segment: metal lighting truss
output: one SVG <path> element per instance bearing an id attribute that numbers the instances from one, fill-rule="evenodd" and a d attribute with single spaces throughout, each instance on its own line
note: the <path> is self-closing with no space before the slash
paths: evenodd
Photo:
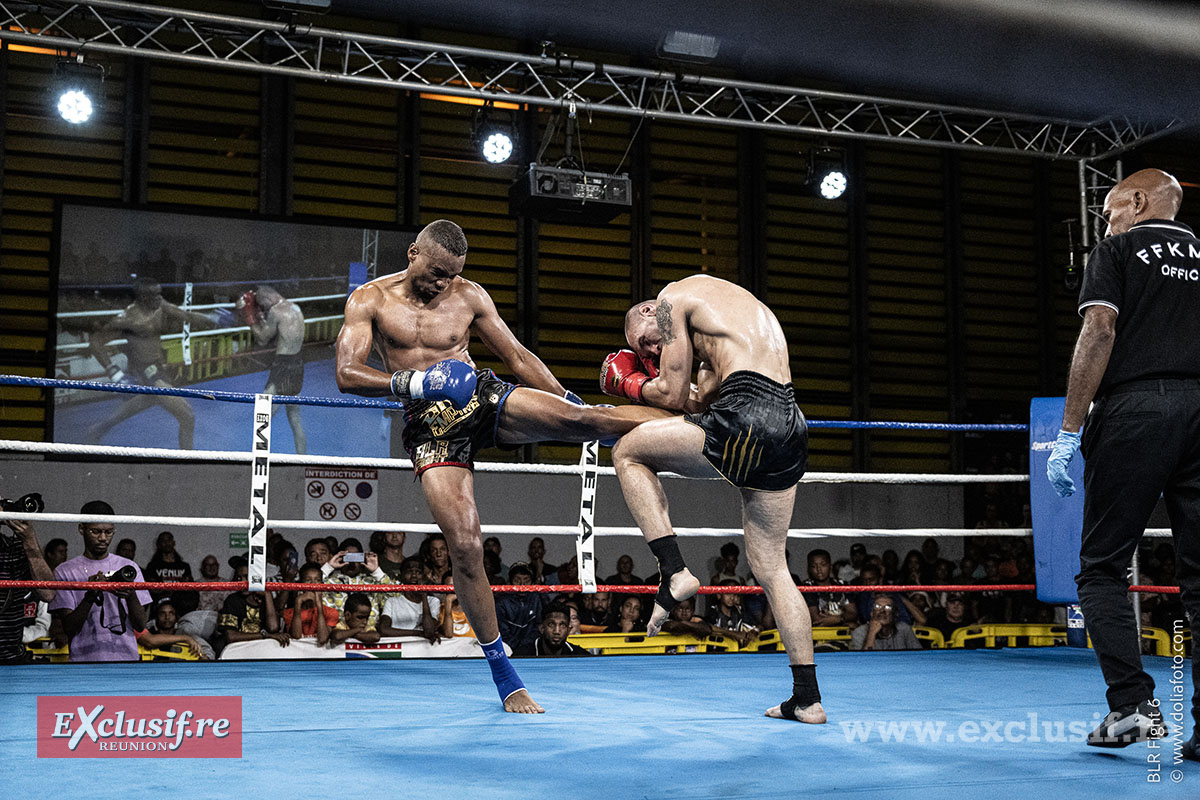
<path id="1" fill-rule="evenodd" d="M 781 132 L 1068 159 L 1106 158 L 1173 128 L 1175 123 L 1144 122 L 1125 116 L 1085 122 L 801 88 L 592 62 L 542 53 L 535 55 L 434 43 L 111 0 L 19 2 L 0 0 L 0 39 L 67 50 L 150 58 L 282 75 L 552 107 L 574 106 L 581 111 Z"/>
<path id="2" fill-rule="evenodd" d="M 528 54 L 436 43 L 113 0 L 23 2 L 0 0 L 0 40 L 79 53 L 139 57 L 228 69 L 596 113 L 842 139 L 860 140 L 1079 161 L 1080 170 L 1176 129 L 1178 122 L 1143 121 L 1124 114 L 1088 122 L 828 91 L 586 61 L 552 53 Z M 1088 189 L 1081 178 L 1081 223 L 1088 224 Z"/>

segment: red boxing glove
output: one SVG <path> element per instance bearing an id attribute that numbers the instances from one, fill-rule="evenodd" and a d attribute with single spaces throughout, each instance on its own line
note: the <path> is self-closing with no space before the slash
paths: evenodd
<path id="1" fill-rule="evenodd" d="M 617 352 L 609 354 L 602 365 L 600 381 L 602 391 L 607 395 L 626 398 L 638 403 L 642 403 L 642 387 L 651 377 L 641 371 L 642 362 L 634 352 L 626 348 Z"/>
<path id="2" fill-rule="evenodd" d="M 258 322 L 260 317 L 255 290 L 248 290 L 239 297 L 235 305 L 239 319 L 243 324 L 252 325 Z"/>

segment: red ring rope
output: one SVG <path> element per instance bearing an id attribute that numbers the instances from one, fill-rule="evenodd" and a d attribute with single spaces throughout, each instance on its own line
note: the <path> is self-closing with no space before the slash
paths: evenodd
<path id="1" fill-rule="evenodd" d="M 118 590 L 130 588 L 160 592 L 169 591 L 240 591 L 248 588 L 248 583 L 232 581 L 159 583 L 143 582 L 132 583 L 96 581 L 28 581 L 0 580 L 0 588 L 39 588 L 85 590 Z M 796 586 L 797 591 L 804 593 L 910 592 L 915 591 L 942 592 L 1036 591 L 1036 584 L 949 584 L 945 585 L 846 585 Z M 379 593 L 419 592 L 454 593 L 455 587 L 447 585 L 364 584 L 267 582 L 266 587 L 272 591 L 318 591 Z M 494 585 L 490 587 L 494 593 L 542 592 L 546 593 L 581 592 L 582 588 L 579 584 L 533 585 Z M 699 594 L 760 594 L 764 591 L 758 586 L 701 586 Z M 598 591 L 622 594 L 655 594 L 658 587 L 651 585 L 604 585 L 596 587 Z M 1179 594 L 1179 586 L 1134 585 L 1129 587 L 1130 592 L 1147 593 Z"/>

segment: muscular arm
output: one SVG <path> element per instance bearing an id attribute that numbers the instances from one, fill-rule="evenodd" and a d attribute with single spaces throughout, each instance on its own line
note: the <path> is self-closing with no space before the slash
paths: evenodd
<path id="1" fill-rule="evenodd" d="M 194 637 L 184 634 L 169 634 L 153 632 L 148 632 L 139 638 L 138 644 L 148 649 L 157 649 L 177 644 L 187 646 L 200 660 L 206 660 L 199 644 Z"/>
<path id="2" fill-rule="evenodd" d="M 338 387 L 341 391 L 367 396 L 376 397 L 389 395 L 391 391 L 391 374 L 374 369 L 365 365 L 373 344 L 373 322 L 380 300 L 378 289 L 368 284 L 356 290 L 347 301 L 343 326 L 338 336 L 335 347 L 335 374 Z"/>
<path id="3" fill-rule="evenodd" d="M 690 635 L 700 638 L 708 637 L 714 630 L 712 625 L 703 621 L 687 621 L 667 620 L 662 627 L 663 632 L 675 635 Z"/>
<path id="4" fill-rule="evenodd" d="M 272 307 L 262 319 L 250 326 L 253 337 L 256 343 L 263 344 L 268 343 L 274 339 L 278 334 L 279 330 L 279 315 L 277 311 L 278 305 Z"/>
<path id="5" fill-rule="evenodd" d="M 172 324 L 182 327 L 182 325 L 185 320 L 192 325 L 205 329 L 215 327 L 212 321 L 207 317 L 201 314 L 189 311 L 185 311 L 178 306 L 164 301 L 162 305 L 164 317 L 172 322 Z"/>
<path id="6" fill-rule="evenodd" d="M 1115 340 L 1115 325 L 1117 314 L 1112 308 L 1100 305 L 1093 305 L 1086 308 L 1082 327 L 1076 344 L 1070 369 L 1062 426 L 1064 430 L 1075 432 L 1079 431 L 1087 415 L 1088 410 L 1106 370 Z"/>
<path id="7" fill-rule="evenodd" d="M 506 364 L 520 383 L 560 396 L 565 396 L 565 390 L 542 361 L 519 342 L 505 323 L 500 317 L 493 301 L 482 287 L 473 286 L 473 303 L 475 314 L 472 326 L 486 347 Z"/>
<path id="8" fill-rule="evenodd" d="M 22 543 L 31 571 L 32 579 L 40 581 L 53 581 L 57 578 L 46 562 L 32 523 L 21 520 L 10 520 L 5 523 L 18 535 Z M 37 589 L 36 592 L 39 599 L 47 603 L 54 599 L 56 592 L 52 589 Z"/>
<path id="9" fill-rule="evenodd" d="M 69 640 L 73 640 L 80 632 L 94 604 L 85 593 L 79 604 L 73 609 L 69 611 L 63 610 L 58 610 L 52 613 L 61 620 L 63 629 Z"/>
<path id="10" fill-rule="evenodd" d="M 103 369 L 107 370 L 111 362 L 108 350 L 108 343 L 119 337 L 124 330 L 123 324 L 126 317 L 123 311 L 115 317 L 104 323 L 89 336 L 89 353 L 93 356 Z"/>
<path id="11" fill-rule="evenodd" d="M 662 339 L 661 352 L 659 358 L 659 376 L 643 384 L 642 391 L 643 403 L 670 410 L 683 410 L 688 402 L 691 390 L 690 378 L 693 359 L 692 343 L 688 333 L 686 315 L 673 300 L 665 289 L 658 299 L 657 323 Z"/>

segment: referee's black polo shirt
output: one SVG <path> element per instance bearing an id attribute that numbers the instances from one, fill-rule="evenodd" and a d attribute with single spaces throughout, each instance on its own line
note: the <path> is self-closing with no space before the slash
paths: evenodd
<path id="1" fill-rule="evenodd" d="M 1116 334 L 1113 350 L 1097 396 L 1125 382 L 1149 378 L 1200 378 L 1200 241 L 1188 226 L 1171 220 L 1150 219 L 1133 225 L 1128 232 L 1104 239 L 1091 253 L 1084 273 L 1078 308 L 1081 317 L 1088 306 L 1105 305 L 1117 311 Z"/>

